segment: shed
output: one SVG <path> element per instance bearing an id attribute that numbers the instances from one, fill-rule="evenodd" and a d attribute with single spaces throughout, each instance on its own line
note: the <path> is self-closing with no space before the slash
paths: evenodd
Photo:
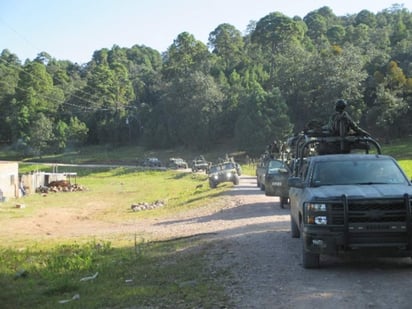
<path id="1" fill-rule="evenodd" d="M 61 173 L 55 172 L 50 173 L 48 172 L 31 172 L 33 173 L 22 175 L 21 179 L 24 184 L 24 187 L 26 194 L 30 194 L 36 192 L 37 189 L 41 187 L 48 186 L 50 182 L 56 181 L 65 180 L 69 179 L 70 184 L 73 177 L 76 183 L 76 179 L 77 173 L 71 173 L 65 172 Z"/>
<path id="2" fill-rule="evenodd" d="M 19 189 L 18 163 L 19 162 L 5 161 L 0 161 L 0 201 L 2 202 L 10 198 L 16 198 L 20 196 Z"/>

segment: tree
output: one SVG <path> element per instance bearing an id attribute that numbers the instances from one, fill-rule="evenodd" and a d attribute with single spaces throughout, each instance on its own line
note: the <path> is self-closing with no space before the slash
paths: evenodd
<path id="1" fill-rule="evenodd" d="M 369 28 L 373 28 L 376 27 L 377 23 L 377 21 L 375 15 L 371 12 L 367 10 L 362 10 L 356 15 L 355 19 L 355 23 L 356 25 L 363 24 L 367 25 Z"/>
<path id="2" fill-rule="evenodd" d="M 162 70 L 163 75 L 166 80 L 170 80 L 176 78 L 189 74 L 195 71 L 200 71 L 208 75 L 210 68 L 210 64 L 209 60 L 210 56 L 206 45 L 201 42 L 196 40 L 193 35 L 186 32 L 183 32 L 177 37 L 164 55 L 164 62 Z"/>
<path id="3" fill-rule="evenodd" d="M 218 116 L 221 111 L 222 94 L 216 84 L 212 77 L 206 75 L 201 72 L 193 72 L 187 76 L 175 79 L 168 84 L 165 93 L 161 100 L 162 120 L 166 125 L 169 138 L 169 144 L 174 145 L 182 144 L 189 147 L 201 149 L 207 148 L 212 142 L 217 140 L 220 130 L 221 124 L 217 122 Z"/>
<path id="4" fill-rule="evenodd" d="M 336 25 L 328 29 L 326 34 L 328 39 L 330 43 L 334 45 L 341 44 L 344 42 L 346 32 L 344 27 L 340 25 Z"/>
<path id="5" fill-rule="evenodd" d="M 305 16 L 303 20 L 306 24 L 308 28 L 307 34 L 311 39 L 314 42 L 318 45 L 322 45 L 323 44 L 325 40 L 325 36 L 328 29 L 327 21 L 326 21 L 325 17 L 320 14 L 316 11 L 312 12 L 311 12 Z"/>
<path id="6" fill-rule="evenodd" d="M 86 142 L 87 138 L 88 128 L 87 128 L 85 123 L 81 122 L 77 117 L 71 117 L 67 129 L 68 131 L 66 135 L 67 135 L 67 143 L 70 145 L 77 146 L 82 145 Z"/>
<path id="7" fill-rule="evenodd" d="M 395 61 L 390 61 L 384 70 L 384 72 L 376 72 L 374 76 L 375 86 L 375 99 L 373 103 L 370 107 L 370 112 L 367 119 L 370 126 L 373 127 L 374 131 L 378 132 L 387 138 L 391 136 L 401 136 L 404 132 L 402 129 L 403 119 L 408 115 L 409 107 L 408 101 L 404 99 L 405 94 L 408 90 L 408 80 Z"/>
<path id="8" fill-rule="evenodd" d="M 226 75 L 231 74 L 234 70 L 238 70 L 241 68 L 239 66 L 245 61 L 244 42 L 242 37 L 240 31 L 233 26 L 229 24 L 220 24 L 214 31 L 209 34 L 209 46 L 212 50 L 213 54 L 217 55 L 217 59 L 218 65 L 221 69 Z"/>
<path id="9" fill-rule="evenodd" d="M 326 123 L 329 116 L 333 111 L 335 101 L 340 98 L 346 99 L 350 104 L 348 109 L 353 117 L 356 121 L 360 120 L 366 111 L 363 96 L 367 74 L 363 68 L 364 66 L 363 59 L 360 55 L 359 49 L 347 44 L 344 48 L 338 46 L 334 46 L 320 53 L 313 54 L 304 61 L 303 68 L 305 70 L 298 72 L 296 85 L 299 85 L 299 100 L 291 101 L 289 106 L 292 120 L 298 128 L 303 128 L 309 120 L 317 119 Z"/>
<path id="10" fill-rule="evenodd" d="M 89 77 L 87 81 L 87 85 L 80 95 L 82 98 L 84 108 L 91 112 L 79 119 L 85 122 L 90 130 L 89 141 L 100 143 L 109 143 L 118 144 L 122 142 L 129 142 L 128 129 L 126 123 L 127 115 L 126 110 L 134 99 L 134 94 L 132 84 L 128 77 L 128 70 L 124 65 L 118 62 L 110 62 L 118 58 L 110 56 L 110 52 L 104 49 L 95 53 L 89 71 Z"/>
<path id="11" fill-rule="evenodd" d="M 246 97 L 242 103 L 242 107 L 235 129 L 235 139 L 239 148 L 256 154 L 262 151 L 262 146 L 267 144 L 274 140 L 281 140 L 286 138 L 291 132 L 292 128 L 287 115 L 287 107 L 278 89 L 270 93 L 265 92 L 257 83 L 252 92 Z"/>
<path id="12" fill-rule="evenodd" d="M 12 133 L 11 129 L 12 119 L 12 111 L 10 107 L 13 101 L 15 101 L 15 92 L 18 84 L 19 76 L 19 70 L 21 70 L 21 65 L 16 55 L 12 54 L 5 48 L 0 55 L 0 110 L 2 111 L 0 114 L 0 143 L 9 142 L 12 140 Z"/>
<path id="13" fill-rule="evenodd" d="M 53 124 L 51 120 L 46 117 L 43 113 L 40 113 L 35 116 L 27 141 L 28 146 L 32 153 L 40 157 L 41 158 L 43 154 L 50 146 L 54 141 L 53 128 Z"/>
<path id="14" fill-rule="evenodd" d="M 61 120 L 59 120 L 55 126 L 54 131 L 54 141 L 53 145 L 55 145 L 55 150 L 61 151 L 69 147 L 83 145 L 87 138 L 88 129 L 85 123 L 81 122 L 77 117 L 70 117 L 69 124 L 68 124 Z"/>
<path id="15" fill-rule="evenodd" d="M 277 55 L 283 52 L 287 52 L 289 46 L 296 44 L 303 38 L 304 33 L 304 29 L 300 23 L 278 12 L 274 12 L 264 17 L 257 22 L 256 27 L 252 35 L 252 42 L 261 46 L 261 50 L 266 51 L 262 53 L 269 59 L 269 70 L 270 82 L 269 89 L 272 89 L 275 85 L 275 81 L 276 59 Z"/>
<path id="16" fill-rule="evenodd" d="M 51 77 L 47 72 L 44 64 L 34 61 L 26 64 L 24 68 L 20 72 L 18 85 L 16 91 L 15 101 L 12 102 L 12 109 L 11 122 L 13 137 L 13 141 L 20 139 L 26 140 L 31 134 L 32 127 L 37 120 L 36 116 L 40 113 L 49 119 L 55 119 L 56 113 L 63 102 L 64 98 L 63 92 L 59 89 L 53 86 L 53 82 Z"/>

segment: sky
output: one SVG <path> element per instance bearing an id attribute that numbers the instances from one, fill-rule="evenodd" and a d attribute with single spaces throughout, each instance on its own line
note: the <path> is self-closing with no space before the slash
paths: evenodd
<path id="1" fill-rule="evenodd" d="M 409 11 L 412 11 L 412 0 L 0 0 L 0 52 L 5 49 L 17 55 L 22 62 L 27 59 L 33 60 L 41 52 L 46 52 L 51 56 L 59 60 L 68 60 L 75 63 L 84 64 L 91 60 L 94 51 L 104 48 L 111 49 L 114 45 L 129 48 L 135 45 L 144 45 L 164 53 L 181 32 L 187 32 L 206 44 L 210 33 L 216 29 L 220 24 L 227 23 L 232 25 L 244 34 L 250 21 L 257 21 L 273 12 L 280 12 L 289 17 L 300 16 L 302 18 L 310 12 L 325 6 L 330 7 L 337 16 L 357 13 L 364 9 L 377 13 L 396 4 L 400 4 Z"/>

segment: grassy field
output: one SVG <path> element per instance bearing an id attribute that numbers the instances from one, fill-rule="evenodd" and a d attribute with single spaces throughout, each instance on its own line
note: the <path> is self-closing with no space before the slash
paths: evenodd
<path id="1" fill-rule="evenodd" d="M 33 236 L 23 239 L 1 234 L 0 258 L 0 302 L 3 308 L 56 308 L 61 301 L 70 301 L 64 304 L 65 308 L 125 308 L 129 307 L 188 308 L 213 308 L 226 306 L 228 301 L 218 281 L 223 274 L 211 273 L 206 262 L 209 244 L 196 237 L 182 239 L 150 240 L 144 235 L 109 235 L 98 237 L 84 237 L 80 239 L 71 237 L 47 240 Z M 231 184 L 223 185 L 215 190 L 209 190 L 206 174 L 183 173 L 175 171 L 142 171 L 132 168 L 111 168 L 97 169 L 71 168 L 78 173 L 78 181 L 88 191 L 57 194 L 48 194 L 46 204 L 41 194 L 33 194 L 23 198 L 25 204 L 30 206 L 23 209 L 16 209 L 12 200 L 0 205 L 0 224 L 5 225 L 8 221 L 20 218 L 36 217 L 40 213 L 56 207 L 82 210 L 92 202 L 99 201 L 99 210 L 87 219 L 113 223 L 132 221 L 137 224 L 146 218 L 161 217 L 195 208 L 216 201 L 220 193 L 230 188 Z M 165 200 L 165 206 L 154 210 L 137 212 L 131 212 L 130 205 L 141 201 L 152 202 L 156 200 Z M 22 164 L 22 169 L 31 170 L 40 166 Z M 81 279 L 98 273 L 95 279 L 81 281 Z"/>
<path id="2" fill-rule="evenodd" d="M 223 272 L 210 271 L 207 253 L 212 245 L 196 237 L 176 239 L 152 240 L 143 235 L 84 237 L 80 239 L 64 238 L 46 240 L 35 237 L 17 238 L 3 233 L 0 239 L 0 303 L 3 308 L 85 308 L 218 308 L 232 307 L 219 279 L 231 275 Z M 93 219 L 113 223 L 130 221 L 130 205 L 142 201 L 151 202 L 162 200 L 166 202 L 166 206 L 153 210 L 133 213 L 134 222 L 171 215 L 218 201 L 220 193 L 229 189 L 232 184 L 222 185 L 214 190 L 209 189 L 206 174 L 181 173 L 174 171 L 141 171 L 137 167 L 119 168 L 93 168 L 71 167 L 63 171 L 78 173 L 77 182 L 85 187 L 87 191 L 70 193 L 70 199 L 64 194 L 48 195 L 46 204 L 40 193 L 24 197 L 24 203 L 31 206 L 24 209 L 15 209 L 12 201 L 0 204 L 0 224 L 4 226 L 13 220 L 38 216 L 41 211 L 58 208 L 72 208 L 80 210 L 93 202 L 99 202 L 99 210 L 92 214 Z M 122 163 L 135 165 L 137 161 L 147 156 L 156 156 L 165 161 L 170 157 L 182 157 L 188 161 L 201 153 L 178 149 L 167 151 L 149 151 L 139 148 L 90 147 L 56 156 L 44 156 L 41 162 L 64 163 Z M 412 178 L 412 141 L 405 140 L 382 146 L 383 152 L 397 158 L 408 177 Z M 1 159 L 21 159 L 20 172 L 24 173 L 33 170 L 51 170 L 52 167 L 37 163 L 27 163 L 39 158 L 19 158 L 18 154 L 6 152 L 0 154 Z M 203 153 L 207 160 L 213 161 L 227 153 L 245 159 L 244 154 L 224 147 L 210 153 Z M 244 174 L 255 175 L 255 165 L 240 160 Z"/>

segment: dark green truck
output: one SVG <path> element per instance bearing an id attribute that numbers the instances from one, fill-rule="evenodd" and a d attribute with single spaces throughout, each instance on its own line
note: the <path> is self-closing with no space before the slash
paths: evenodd
<path id="1" fill-rule="evenodd" d="M 381 154 L 380 146 L 375 140 L 369 137 L 315 137 L 305 136 L 298 147 L 292 176 L 288 179 L 291 214 L 291 233 L 294 238 L 301 238 L 302 256 L 302 264 L 304 268 L 316 268 L 320 266 L 320 255 L 342 256 L 349 255 L 363 256 L 368 255 L 386 257 L 412 257 L 412 184 L 394 158 Z M 343 153 L 319 154 L 318 150 L 327 147 L 329 142 L 336 148 L 346 149 Z"/>

